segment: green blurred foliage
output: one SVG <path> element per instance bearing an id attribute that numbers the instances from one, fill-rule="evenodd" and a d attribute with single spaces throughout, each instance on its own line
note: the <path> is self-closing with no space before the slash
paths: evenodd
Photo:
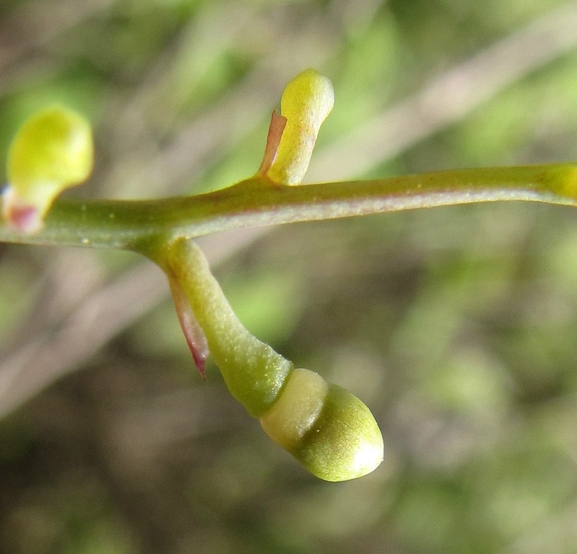
<path id="1" fill-rule="evenodd" d="M 0 408 L 24 384 L 38 379 L 37 394 L 0 420 L 0 551 L 21 554 L 341 553 L 568 554 L 577 552 L 577 351 L 577 224 L 571 208 L 496 203 L 283 227 L 249 240 L 226 234 L 205 245 L 207 253 L 228 248 L 229 256 L 215 270 L 243 322 L 299 366 L 310 368 L 357 393 L 374 411 L 383 429 L 387 450 L 385 464 L 369 477 L 337 485 L 316 481 L 269 441 L 229 395 L 214 367 L 210 367 L 206 384 L 195 371 L 163 283 L 146 289 L 146 266 L 128 254 L 0 246 Z M 459 167 L 577 160 L 577 55 L 572 45 L 495 90 L 490 97 L 445 124 L 429 125 L 459 100 L 459 87 L 399 129 L 430 128 L 392 156 L 377 156 L 389 144 L 348 145 L 350 158 L 330 157 L 334 143 L 426 88 L 434 80 L 504 40 L 515 42 L 532 23 L 567 18 L 560 1 L 362 0 L 241 0 L 6 0 L 0 6 L 0 169 L 5 176 L 6 147 L 26 116 L 58 100 L 85 114 L 94 124 L 97 147 L 95 176 L 70 195 L 155 198 L 225 186 L 256 171 L 262 155 L 269 118 L 287 80 L 310 65 L 333 79 L 337 102 L 319 137 L 318 149 L 344 177 L 349 161 L 377 153 L 360 177 Z M 114 286 L 129 271 L 146 307 L 102 343 L 101 333 L 127 310 Z M 115 293 L 121 310 L 102 322 L 100 310 Z M 538 39 L 523 55 L 536 58 L 550 43 Z M 85 344 L 94 344 L 97 351 L 66 358 Z M 24 366 L 34 351 L 47 363 Z M 41 381 L 47 367 L 61 368 L 46 382 Z"/>

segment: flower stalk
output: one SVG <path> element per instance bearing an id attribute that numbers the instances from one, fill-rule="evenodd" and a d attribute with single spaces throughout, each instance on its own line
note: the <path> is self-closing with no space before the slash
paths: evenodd
<path id="1" fill-rule="evenodd" d="M 413 209 L 499 201 L 527 201 L 572 206 L 577 206 L 577 164 L 559 164 L 453 170 L 361 181 L 346 181 L 298 186 L 270 185 L 269 181 L 255 177 L 223 189 L 195 196 L 136 201 L 57 199 L 45 219 L 43 228 L 34 235 L 25 235 L 4 224 L 0 224 L 0 242 L 123 249 L 146 253 L 159 239 L 194 238 L 213 233 L 241 228 L 341 218 Z"/>
<path id="2" fill-rule="evenodd" d="M 177 311 L 186 313 L 179 316 L 180 321 L 189 322 L 191 315 L 204 335 L 209 350 L 223 376 L 228 389 L 252 416 L 259 419 L 264 430 L 275 442 L 287 450 L 307 469 L 319 478 L 329 481 L 342 481 L 360 477 L 376 469 L 384 457 L 383 439 L 377 424 L 369 409 L 355 396 L 341 388 L 328 383 L 317 373 L 304 369 L 294 369 L 294 365 L 250 333 L 237 318 L 218 283 L 211 273 L 208 263 L 199 247 L 192 240 L 178 239 L 157 249 L 152 259 L 165 270 L 172 285 Z M 184 333 L 188 335 L 188 329 L 183 325 Z M 189 302 L 184 306 L 184 298 Z"/>

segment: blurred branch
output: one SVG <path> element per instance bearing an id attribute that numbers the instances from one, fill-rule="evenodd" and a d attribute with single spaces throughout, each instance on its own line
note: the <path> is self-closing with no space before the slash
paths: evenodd
<path id="1" fill-rule="evenodd" d="M 358 178 L 379 164 L 399 154 L 425 138 L 462 119 L 479 106 L 509 86 L 577 47 L 577 3 L 566 4 L 491 46 L 469 59 L 440 75 L 420 91 L 358 126 L 350 133 L 317 152 L 313 158 L 307 177 L 309 182 Z"/>
<path id="2" fill-rule="evenodd" d="M 153 308 L 168 296 L 168 287 L 164 273 L 151 263 L 140 263 L 105 285 L 99 287 L 96 282 L 80 296 L 69 310 L 61 312 L 57 318 L 50 317 L 50 313 L 44 313 L 44 322 L 39 325 L 37 311 L 32 310 L 31 318 L 37 331 L 29 334 L 28 340 L 4 356 L 0 366 L 0 418 L 17 408 L 22 403 L 63 376 L 80 368 L 85 361 L 95 355 L 103 346 Z M 263 233 L 258 229 L 250 229 L 227 236 L 224 241 L 222 236 L 208 237 L 199 242 L 206 247 L 211 263 L 218 264 L 258 238 Z"/>
<path id="3" fill-rule="evenodd" d="M 46 72 L 47 66 L 46 59 L 39 59 L 35 56 L 25 59 L 31 52 L 46 45 L 63 33 L 112 5 L 115 0 L 71 0 L 65 1 L 57 0 L 38 2 L 31 2 L 15 10 L 0 23 L 0 68 L 3 77 L 0 83 L 0 91 L 4 91 L 8 88 L 15 77 L 19 75 L 27 75 L 37 70 L 41 66 L 42 70 Z"/>

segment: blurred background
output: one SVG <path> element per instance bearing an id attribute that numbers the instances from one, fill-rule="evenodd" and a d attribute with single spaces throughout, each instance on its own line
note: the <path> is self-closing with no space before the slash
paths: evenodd
<path id="1" fill-rule="evenodd" d="M 0 551 L 11 554 L 360 553 L 420 554 L 577 553 L 577 217 L 574 208 L 498 203 L 374 216 L 212 236 L 201 242 L 243 323 L 297 365 L 312 369 L 359 395 L 374 411 L 386 438 L 386 460 L 374 474 L 357 481 L 334 485 L 314 479 L 276 445 L 228 394 L 215 367 L 209 364 L 207 382 L 197 374 L 181 333 L 163 276 L 154 266 L 129 253 L 0 245 Z M 577 161 L 577 3 L 552 0 L 240 0 L 3 0 L 0 4 L 0 170 L 5 175 L 6 149 L 19 124 L 31 113 L 57 100 L 82 112 L 93 121 L 97 146 L 96 170 L 88 183 L 71 194 L 93 197 L 140 198 L 193 193 L 225 186 L 254 173 L 262 156 L 269 119 L 287 80 L 311 66 L 333 79 L 336 106 L 321 132 L 307 182 L 394 175 L 450 168 Z"/>

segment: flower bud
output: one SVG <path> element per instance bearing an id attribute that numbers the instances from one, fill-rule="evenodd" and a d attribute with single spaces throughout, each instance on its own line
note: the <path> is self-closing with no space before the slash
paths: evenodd
<path id="1" fill-rule="evenodd" d="M 328 481 L 341 481 L 360 477 L 374 470 L 383 459 L 384 448 L 382 436 L 375 420 L 368 408 L 357 398 L 343 389 L 328 383 L 318 374 L 305 369 L 294 369 L 290 362 L 248 332 L 231 309 L 201 250 L 191 240 L 177 239 L 163 253 L 168 257 L 160 264 L 165 267 L 172 285 L 177 310 L 183 311 L 183 302 L 188 301 L 191 312 L 181 316 L 181 322 L 193 317 L 204 334 L 208 348 L 223 376 L 229 390 L 251 415 L 259 419 L 264 430 L 273 440 L 287 450 L 307 469 L 317 476 Z M 186 335 L 188 326 L 182 325 Z"/>
<path id="2" fill-rule="evenodd" d="M 44 218 L 53 201 L 64 189 L 82 182 L 89 176 L 93 165 L 93 144 L 90 124 L 81 116 L 72 110 L 59 106 L 54 106 L 34 115 L 25 122 L 18 132 L 11 145 L 8 158 L 8 186 L 4 194 L 3 205 L 3 216 L 10 224 L 24 232 L 32 233 L 40 230 Z"/>
<path id="3" fill-rule="evenodd" d="M 334 92 L 330 80 L 310 68 L 296 76 L 286 87 L 281 98 L 281 116 L 273 114 L 264 160 L 259 172 L 277 184 L 292 185 L 301 183 L 308 168 L 319 130 L 321 125 L 334 106 Z"/>
<path id="4" fill-rule="evenodd" d="M 316 476 L 327 481 L 343 481 L 358 478 L 371 472 L 379 466 L 384 456 L 384 445 L 382 436 L 374 417 L 366 406 L 355 396 L 342 388 L 328 383 L 318 374 L 305 369 L 296 369 L 290 376 L 275 405 L 260 421 L 265 432 L 276 442 L 288 451 L 308 470 Z"/>

